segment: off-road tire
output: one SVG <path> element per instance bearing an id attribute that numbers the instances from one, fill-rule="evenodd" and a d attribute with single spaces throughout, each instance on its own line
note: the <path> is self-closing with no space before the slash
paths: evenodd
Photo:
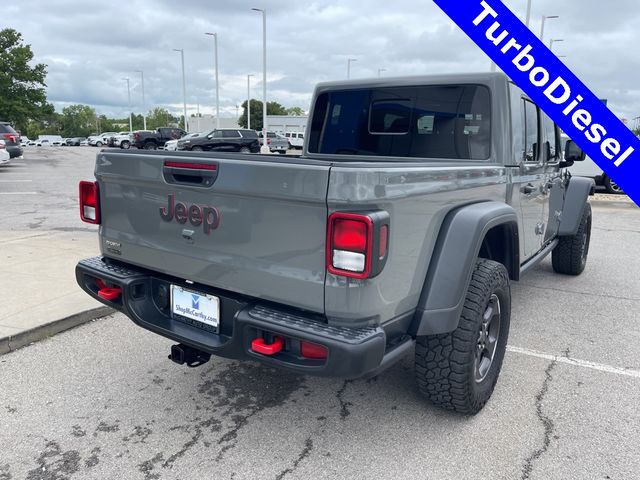
<path id="1" fill-rule="evenodd" d="M 130 142 L 125 140 L 121 142 L 120 147 L 122 149 L 130 149 Z"/>
<path id="2" fill-rule="evenodd" d="M 240 148 L 239 152 L 245 154 L 251 153 L 251 152 L 250 148 L 246 147 L 241 147 L 243 148 Z"/>
<path id="3" fill-rule="evenodd" d="M 478 413 L 489 400 L 499 376 L 507 344 L 511 309 L 511 298 L 509 278 L 506 268 L 500 263 L 485 259 L 478 259 L 474 268 L 457 328 L 450 333 L 417 337 L 415 352 L 415 375 L 419 390 L 433 404 L 439 407 L 470 415 Z M 479 349 L 483 317 L 496 296 L 499 301 L 499 313 L 498 334 L 495 344 L 495 351 L 485 375 L 479 382 L 476 378 L 476 353 Z"/>
<path id="4" fill-rule="evenodd" d="M 200 146 L 195 146 L 190 150 L 194 151 L 201 152 L 203 151 L 203 148 Z"/>
<path id="5" fill-rule="evenodd" d="M 586 203 L 584 207 L 580 224 L 578 230 L 575 235 L 559 237 L 559 242 L 552 252 L 552 265 L 555 272 L 558 273 L 572 275 L 578 275 L 582 273 L 586 265 L 590 242 L 592 218 L 592 211 L 590 203 Z"/>
<path id="6" fill-rule="evenodd" d="M 146 142 L 143 147 L 146 150 L 155 150 L 157 149 L 157 145 L 153 142 L 149 141 L 150 142 Z"/>
<path id="7" fill-rule="evenodd" d="M 605 175 L 604 178 L 603 183 L 607 193 L 614 194 L 620 194 L 624 193 L 623 191 L 609 176 Z"/>

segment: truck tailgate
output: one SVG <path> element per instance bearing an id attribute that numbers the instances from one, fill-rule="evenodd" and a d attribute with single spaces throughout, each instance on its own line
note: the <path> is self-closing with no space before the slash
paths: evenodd
<path id="1" fill-rule="evenodd" d="M 283 303 L 318 312 L 324 312 L 325 246 L 327 209 L 326 199 L 329 171 L 328 164 L 236 154 L 219 154 L 214 158 L 205 154 L 168 154 L 164 152 L 115 152 L 103 151 L 97 157 L 96 174 L 100 190 L 101 214 L 101 252 L 106 256 L 184 279 L 251 296 Z"/>

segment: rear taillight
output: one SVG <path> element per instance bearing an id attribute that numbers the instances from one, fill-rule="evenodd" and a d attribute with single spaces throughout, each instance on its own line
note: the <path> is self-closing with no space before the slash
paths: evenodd
<path id="1" fill-rule="evenodd" d="M 15 134 L 8 133 L 4 133 L 3 136 L 5 139 L 15 143 L 18 143 L 18 136 Z"/>
<path id="2" fill-rule="evenodd" d="M 347 213 L 337 212 L 330 215 L 328 222 L 327 247 L 327 270 L 332 274 L 360 279 L 373 278 L 381 272 L 387 258 L 389 238 L 389 213 L 382 211 L 362 213 Z"/>
<path id="3" fill-rule="evenodd" d="M 80 215 L 83 222 L 94 224 L 100 224 L 99 190 L 97 182 L 81 181 L 79 185 Z"/>

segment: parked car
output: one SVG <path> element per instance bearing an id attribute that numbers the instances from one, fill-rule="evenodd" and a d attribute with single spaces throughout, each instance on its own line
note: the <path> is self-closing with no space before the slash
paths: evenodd
<path id="1" fill-rule="evenodd" d="M 81 145 L 83 141 L 87 141 L 85 137 L 71 137 L 73 138 L 68 138 L 66 141 L 66 145 L 69 146 L 79 146 Z"/>
<path id="2" fill-rule="evenodd" d="M 174 159 L 162 152 L 102 151 L 95 163 L 95 181 L 80 184 L 80 212 L 84 222 L 97 224 L 101 255 L 78 262 L 75 279 L 87 295 L 129 316 L 138 326 L 174 340 L 169 358 L 179 365 L 200 366 L 214 355 L 276 367 L 300 374 L 347 378 L 373 377 L 410 355 L 418 389 L 432 404 L 467 415 L 479 412 L 490 399 L 506 357 L 509 331 L 533 319 L 525 306 L 514 309 L 519 318 L 510 325 L 513 301 L 522 301 L 522 295 L 511 296 L 511 282 L 518 281 L 550 254 L 554 272 L 574 276 L 584 272 L 589 251 L 592 213 L 588 198 L 595 188 L 593 180 L 566 175 L 566 167 L 584 159 L 584 152 L 569 139 L 563 153 L 558 126 L 501 72 L 323 83 L 315 88 L 303 156 L 284 161 L 271 155 L 186 154 Z M 540 343 L 553 341 L 540 323 L 536 331 Z M 562 288 L 562 280 L 557 276 L 552 293 L 539 293 L 547 299 Z M 540 315 L 552 321 L 566 306 Z M 494 406 L 492 416 L 507 399 Z M 203 140 L 214 140 L 215 130 Z"/>
<path id="3" fill-rule="evenodd" d="M 0 166 L 6 165 L 11 162 L 10 161 L 11 156 L 10 155 L 6 148 L 6 144 L 5 140 L 0 140 Z"/>
<path id="4" fill-rule="evenodd" d="M 31 141 L 28 137 L 24 136 L 21 136 L 20 139 L 20 143 L 22 147 L 25 147 L 29 145 Z"/>
<path id="5" fill-rule="evenodd" d="M 170 127 L 162 127 L 154 131 L 134 131 L 132 137 L 132 145 L 140 149 L 155 150 L 164 145 L 167 141 L 179 139 L 188 133 L 180 128 Z"/>
<path id="6" fill-rule="evenodd" d="M 164 146 L 164 150 L 169 151 L 176 151 L 177 149 L 177 144 L 180 139 L 176 139 L 174 140 L 170 140 L 166 142 Z M 200 132 L 196 133 L 190 133 L 181 138 L 183 139 L 190 139 L 204 135 L 204 133 Z"/>
<path id="7" fill-rule="evenodd" d="M 572 166 L 568 169 L 571 175 L 574 176 L 584 177 L 593 179 L 597 185 L 602 186 L 606 189 L 607 193 L 614 194 L 620 194 L 624 193 L 622 189 L 589 157 L 586 157 L 585 161 L 577 163 Z M 569 138 L 563 135 L 564 142 Z"/>
<path id="8" fill-rule="evenodd" d="M 281 135 L 274 132 L 267 132 L 267 144 L 271 152 L 277 152 L 282 154 L 286 154 L 287 150 L 291 148 L 291 144 L 287 138 Z M 262 145 L 262 132 L 258 132 L 259 140 Z"/>
<path id="9" fill-rule="evenodd" d="M 108 142 L 111 137 L 118 134 L 118 132 L 106 132 L 93 136 L 88 137 L 89 145 L 99 147 L 105 146 Z"/>
<path id="10" fill-rule="evenodd" d="M 206 135 L 197 137 L 190 139 L 182 139 L 178 141 L 177 150 L 198 151 L 235 152 L 248 153 L 257 153 L 261 150 L 257 132 L 253 130 L 243 129 L 224 128 L 211 131 Z"/>
<path id="11" fill-rule="evenodd" d="M 284 135 L 289 141 L 292 147 L 296 149 L 302 149 L 304 142 L 304 132 L 285 132 Z"/>
<path id="12" fill-rule="evenodd" d="M 0 121 L 0 139 L 4 140 L 5 144 L 5 147 L 11 158 L 19 157 L 23 154 L 23 150 L 21 146 L 20 138 L 20 134 L 17 133 L 11 125 L 10 123 L 6 122 Z"/>
<path id="13" fill-rule="evenodd" d="M 84 140 L 80 141 L 79 147 L 80 146 L 89 146 L 89 142 L 88 139 L 85 138 Z"/>
<path id="14" fill-rule="evenodd" d="M 131 145 L 131 133 L 128 131 L 124 131 L 110 137 L 107 143 L 108 147 L 118 147 L 124 149 L 129 149 Z"/>
<path id="15" fill-rule="evenodd" d="M 51 143 L 48 138 L 47 140 L 46 138 L 44 139 L 40 139 L 36 140 L 36 146 L 41 147 L 50 147 L 51 145 Z"/>

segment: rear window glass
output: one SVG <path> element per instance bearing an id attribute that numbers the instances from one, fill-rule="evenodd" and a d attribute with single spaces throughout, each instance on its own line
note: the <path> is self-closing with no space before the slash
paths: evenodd
<path id="1" fill-rule="evenodd" d="M 446 85 L 442 86 L 417 86 L 324 92 L 318 98 L 311 123 L 309 151 L 315 153 L 370 156 L 486 160 L 490 155 L 491 122 L 490 95 L 488 88 L 476 85 Z"/>
<path id="2" fill-rule="evenodd" d="M 8 133 L 17 134 L 17 132 L 13 129 L 11 125 L 7 124 L 0 124 L 0 133 Z"/>

